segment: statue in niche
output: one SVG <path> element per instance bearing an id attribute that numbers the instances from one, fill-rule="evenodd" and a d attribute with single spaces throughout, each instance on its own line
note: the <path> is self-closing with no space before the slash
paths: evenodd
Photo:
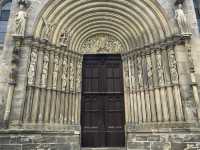
<path id="1" fill-rule="evenodd" d="M 56 89 L 57 85 L 58 74 L 59 66 L 59 57 L 57 56 L 55 56 L 54 61 L 54 65 L 53 78 L 53 89 Z"/>
<path id="2" fill-rule="evenodd" d="M 181 34 L 189 33 L 189 26 L 187 21 L 186 16 L 182 8 L 182 4 L 178 4 L 178 6 L 176 10 L 175 11 L 175 17 L 178 25 L 179 31 Z"/>
<path id="3" fill-rule="evenodd" d="M 176 64 L 177 66 L 176 61 L 175 54 L 173 50 L 170 50 L 168 56 L 169 54 L 169 64 L 171 75 L 171 79 L 173 83 L 178 83 L 178 77 L 179 79 L 178 75 L 177 68 Z"/>
<path id="4" fill-rule="evenodd" d="M 25 5 L 20 4 L 19 7 L 20 9 L 18 13 L 16 14 L 15 19 L 15 36 L 20 36 L 24 37 L 25 33 L 26 26 L 27 16 L 28 18 L 27 12 L 23 9 L 25 9 L 24 6 Z"/>
<path id="5" fill-rule="evenodd" d="M 164 75 L 162 63 L 162 58 L 160 52 L 157 52 L 157 64 L 158 76 L 158 80 L 161 86 L 162 85 L 163 85 L 165 81 L 164 80 Z"/>
<path id="6" fill-rule="evenodd" d="M 44 89 L 46 87 L 47 83 L 48 72 L 49 58 L 47 54 L 44 56 L 43 68 L 42 73 L 41 85 Z"/>
<path id="7" fill-rule="evenodd" d="M 30 66 L 28 72 L 28 83 L 29 85 L 33 85 L 35 76 L 35 68 L 37 60 L 37 53 L 35 49 L 34 48 L 31 54 L 31 61 Z"/>
<path id="8" fill-rule="evenodd" d="M 56 24 L 48 22 L 47 20 L 42 17 L 42 18 L 44 25 L 42 38 L 46 40 L 49 40 L 52 34 L 53 30 L 56 25 Z"/>
<path id="9" fill-rule="evenodd" d="M 61 33 L 60 37 L 60 41 L 59 39 L 61 45 L 64 46 L 70 47 L 69 46 L 71 38 L 71 33 L 66 29 Z"/>
<path id="10" fill-rule="evenodd" d="M 149 55 L 147 58 L 147 73 L 149 86 L 152 86 L 153 84 L 153 74 L 152 70 L 153 66 L 152 65 L 151 58 Z"/>
<path id="11" fill-rule="evenodd" d="M 62 81 L 62 91 L 65 91 L 67 84 L 67 68 L 68 70 L 67 65 L 67 58 L 64 58 L 63 64 L 63 68 Z"/>

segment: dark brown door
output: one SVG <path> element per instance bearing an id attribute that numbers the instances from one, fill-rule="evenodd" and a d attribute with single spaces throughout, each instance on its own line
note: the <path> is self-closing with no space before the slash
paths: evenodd
<path id="1" fill-rule="evenodd" d="M 83 70 L 83 86 L 81 115 L 82 135 L 82 147 L 121 147 L 125 146 L 124 117 L 124 106 L 123 83 L 122 68 L 121 55 L 84 55 Z"/>

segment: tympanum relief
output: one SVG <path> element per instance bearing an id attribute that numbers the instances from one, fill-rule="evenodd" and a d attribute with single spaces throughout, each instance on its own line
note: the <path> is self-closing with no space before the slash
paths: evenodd
<path id="1" fill-rule="evenodd" d="M 118 40 L 114 37 L 110 35 L 104 34 L 98 34 L 93 36 L 88 38 L 88 39 L 84 41 L 81 47 L 82 54 L 83 53 L 120 53 L 123 49 L 123 47 L 119 40 Z"/>

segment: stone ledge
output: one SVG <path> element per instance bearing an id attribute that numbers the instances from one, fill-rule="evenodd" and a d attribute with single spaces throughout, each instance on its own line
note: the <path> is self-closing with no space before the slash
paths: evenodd
<path id="1" fill-rule="evenodd" d="M 185 122 L 170 122 L 172 123 L 167 122 L 165 123 L 145 123 L 137 125 L 131 124 L 126 125 L 126 131 L 129 133 L 161 133 L 169 133 L 176 132 L 174 133 L 193 132 L 200 132 L 200 123 L 196 122 L 187 123 Z"/>
<path id="2" fill-rule="evenodd" d="M 23 125 L 12 127 L 12 126 L 8 129 L 0 129 L 0 134 L 32 134 L 65 134 L 76 135 L 80 135 L 81 128 L 80 125 L 59 125 L 39 124 L 23 124 Z"/>

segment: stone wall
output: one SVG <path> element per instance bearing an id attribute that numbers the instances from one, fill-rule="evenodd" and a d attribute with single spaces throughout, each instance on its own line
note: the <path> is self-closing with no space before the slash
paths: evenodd
<path id="1" fill-rule="evenodd" d="M 200 130 L 192 128 L 194 129 L 189 128 L 185 129 L 181 129 L 177 128 L 172 128 L 152 129 L 151 130 L 140 129 L 128 132 L 127 135 L 127 144 L 128 150 L 136 150 L 140 149 L 145 150 L 199 150 L 200 146 Z"/>
<path id="2" fill-rule="evenodd" d="M 16 131 L 8 132 L 5 131 L 0 133 L 0 149 L 3 150 L 79 150 L 80 148 L 80 140 L 79 135 L 76 135 L 68 133 L 44 133 L 24 132 L 26 131 L 20 132 L 14 132 Z"/>

